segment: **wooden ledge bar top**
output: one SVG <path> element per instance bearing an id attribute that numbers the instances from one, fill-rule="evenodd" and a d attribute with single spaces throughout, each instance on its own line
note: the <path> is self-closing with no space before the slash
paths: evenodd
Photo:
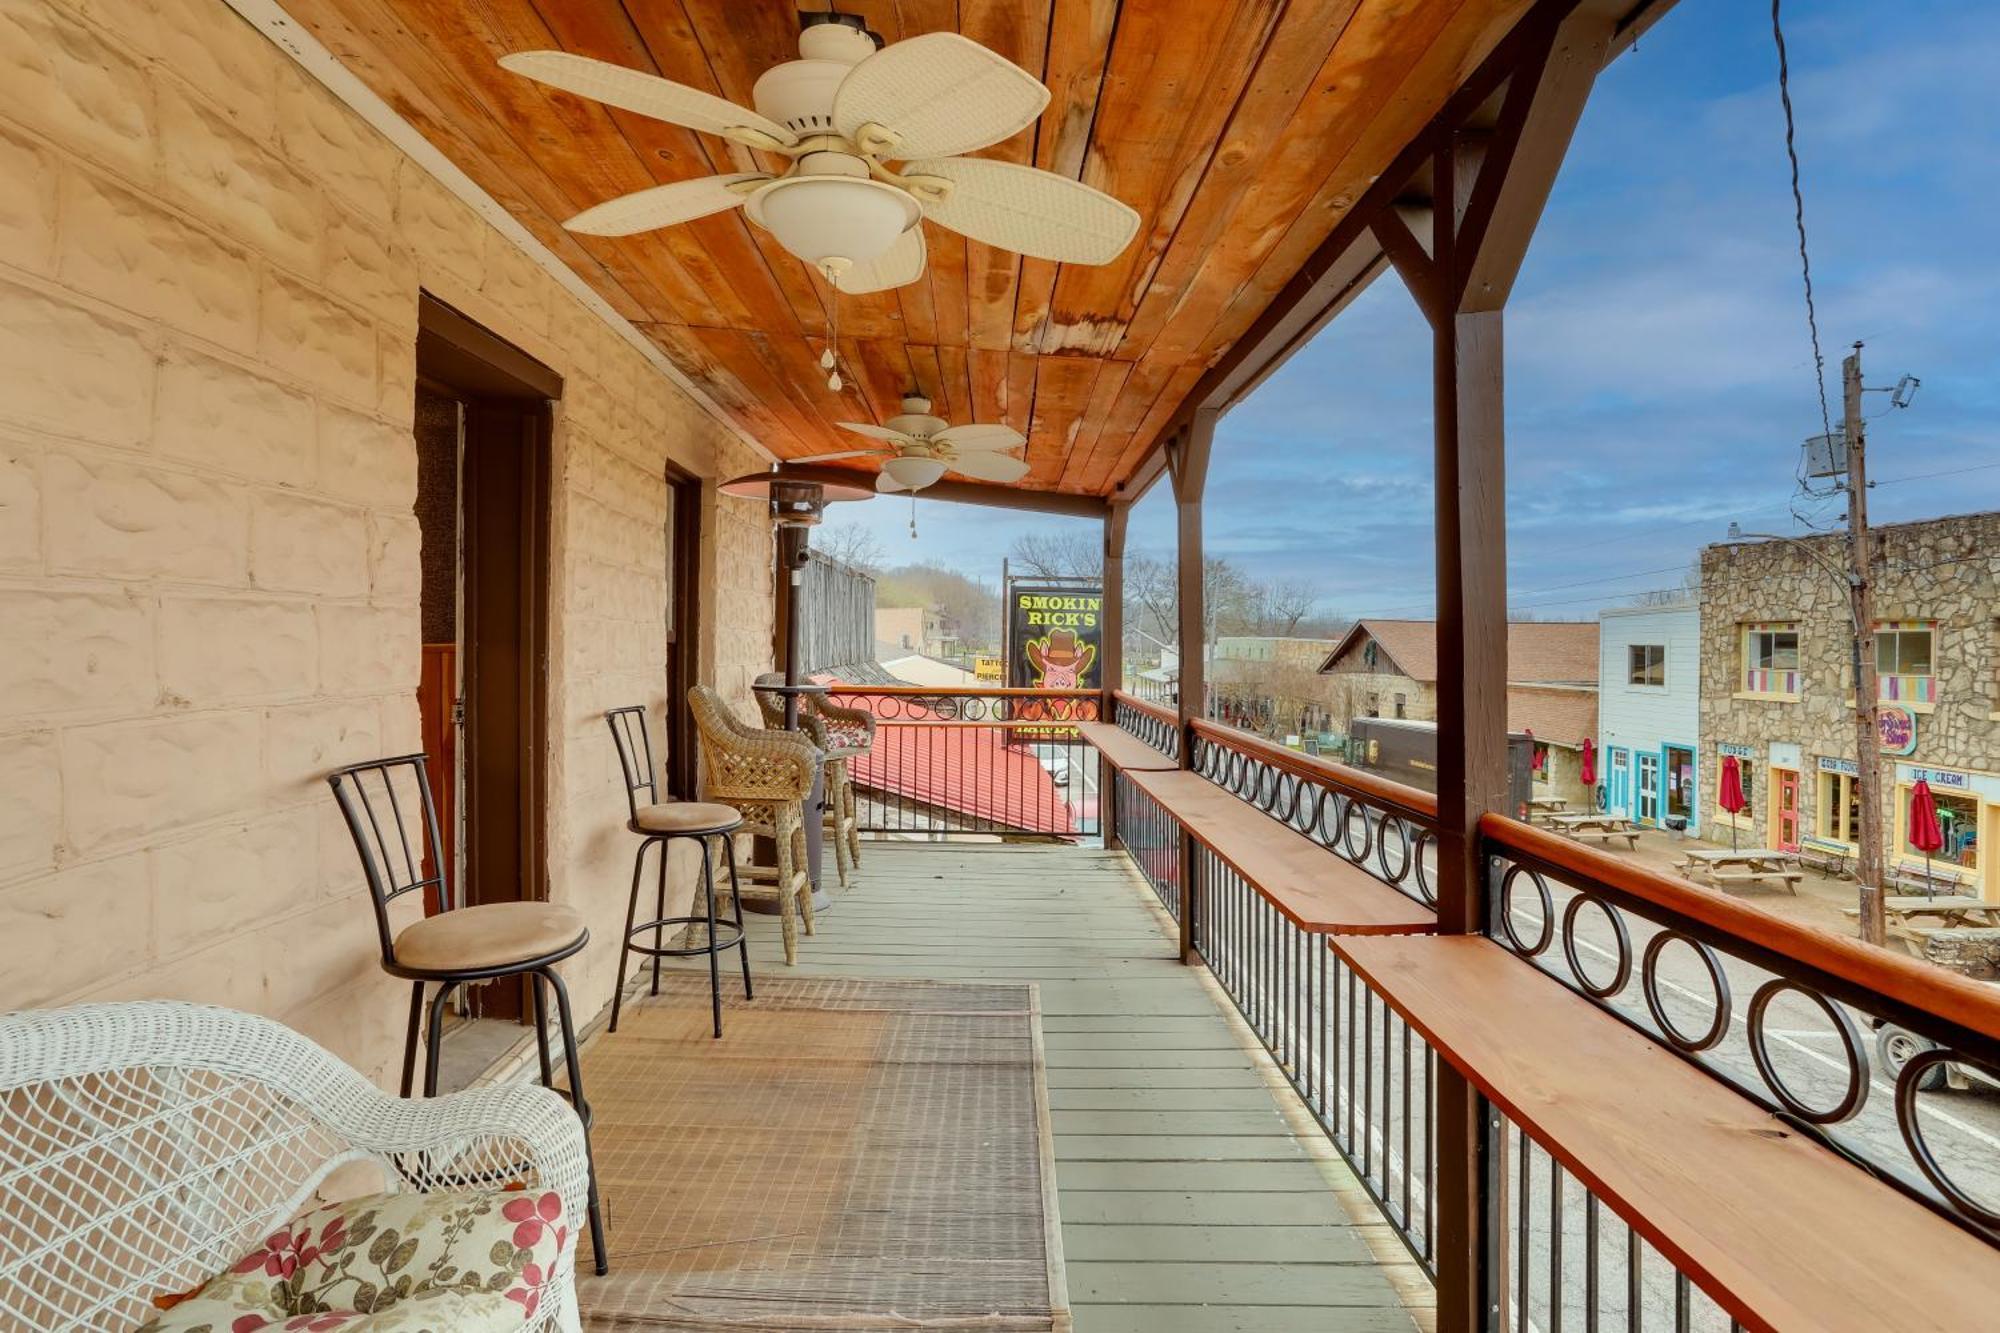
<path id="1" fill-rule="evenodd" d="M 1193 837 L 1230 866 L 1292 922 L 1310 933 L 1405 934 L 1434 932 L 1436 924 L 1434 911 L 1194 772 L 1175 770 L 1130 773 L 1130 779 L 1179 821 Z"/>
<path id="2" fill-rule="evenodd" d="M 1342 938 L 1328 944 L 1438 1052 L 1620 1214 L 1748 1328 L 1844 1333 L 1910 1333 L 1995 1327 L 1994 1292 L 2000 1289 L 2000 1253 L 1792 1128 L 1491 940 L 1464 935 L 1423 939 Z"/>
<path id="3" fill-rule="evenodd" d="M 1112 723 L 1087 721 L 1076 724 L 1085 741 L 1100 751 L 1120 771 L 1165 771 L 1178 769 L 1177 761 Z"/>

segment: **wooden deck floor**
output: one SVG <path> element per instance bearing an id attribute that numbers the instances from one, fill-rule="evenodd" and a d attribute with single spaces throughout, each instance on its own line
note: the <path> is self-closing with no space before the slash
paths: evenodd
<path id="1" fill-rule="evenodd" d="M 1165 917 L 1122 853 L 1063 847 L 870 843 L 861 880 L 820 914 L 818 936 L 802 940 L 798 973 L 870 977 L 1033 980 L 1040 988 L 1069 1293 L 1079 1333 L 1407 1333 L 1430 1320 L 1398 1299 L 1413 1271 L 1374 1220 L 1351 1177 L 1310 1124 L 1288 1120 L 1265 1053 L 1200 971 L 1175 962 Z M 761 975 L 784 969 L 774 919 L 759 916 L 752 922 L 753 966 Z"/>

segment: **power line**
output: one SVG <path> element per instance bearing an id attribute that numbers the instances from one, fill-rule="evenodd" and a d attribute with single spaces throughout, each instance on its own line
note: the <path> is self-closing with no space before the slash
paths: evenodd
<path id="1" fill-rule="evenodd" d="M 1912 474 L 1898 477 L 1877 479 L 1870 482 L 1870 487 L 1946 477 L 2000 468 L 2000 462 L 1992 463 L 1918 474 Z"/>
<path id="2" fill-rule="evenodd" d="M 1824 359 L 1820 343 L 1806 233 L 1799 161 L 1796 150 L 1795 117 L 1790 93 L 1787 49 L 1780 19 L 1780 0 L 1772 0 L 1771 12 L 1773 33 L 1778 62 L 1778 82 L 1785 125 L 1785 145 L 1790 168 L 1790 185 L 1795 211 L 1795 220 L 1802 271 L 1805 303 L 1824 434 L 1832 435 L 1824 372 Z"/>

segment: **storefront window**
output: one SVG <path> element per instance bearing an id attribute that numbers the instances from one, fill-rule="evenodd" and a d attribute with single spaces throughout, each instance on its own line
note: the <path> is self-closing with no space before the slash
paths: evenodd
<path id="1" fill-rule="evenodd" d="M 1695 802 L 1695 768 L 1693 751 L 1683 747 L 1665 746 L 1667 792 L 1666 813 L 1669 818 L 1691 819 Z"/>
<path id="2" fill-rule="evenodd" d="M 1858 831 L 1861 822 L 1857 779 L 1851 775 L 1823 770 L 1818 774 L 1817 835 L 1820 839 L 1851 844 L 1858 843 Z"/>
<path id="3" fill-rule="evenodd" d="M 1932 790 L 1944 843 L 1942 848 L 1930 854 L 1932 862 L 1955 865 L 1971 871 L 1978 868 L 1978 849 L 1977 842 L 1979 803 L 1975 796 L 1950 794 Z M 1925 853 L 1908 842 L 1907 819 L 1909 787 L 1899 789 L 1899 803 L 1903 809 L 1905 836 L 1903 851 L 1906 858 L 1920 859 Z"/>

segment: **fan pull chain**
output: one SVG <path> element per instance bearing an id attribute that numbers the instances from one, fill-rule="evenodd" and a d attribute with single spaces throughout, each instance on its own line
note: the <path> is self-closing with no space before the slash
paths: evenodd
<path id="1" fill-rule="evenodd" d="M 914 541 L 918 536 L 916 517 L 916 497 L 912 494 L 911 503 L 910 536 Z"/>
<path id="2" fill-rule="evenodd" d="M 838 342 L 840 306 L 840 293 L 838 287 L 832 285 L 829 278 L 832 293 L 829 321 L 829 343 L 820 360 L 821 367 L 829 372 L 827 384 L 830 391 L 839 392 L 843 387 L 843 381 L 836 367 L 837 361 L 835 352 Z"/>

